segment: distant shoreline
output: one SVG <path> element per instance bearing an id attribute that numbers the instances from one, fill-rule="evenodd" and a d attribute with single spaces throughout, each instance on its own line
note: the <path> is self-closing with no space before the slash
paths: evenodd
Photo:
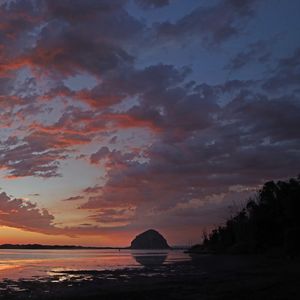
<path id="1" fill-rule="evenodd" d="M 88 247 L 88 246 L 66 245 L 53 245 L 31 244 L 3 244 L 1 245 L 0 246 L 0 251 L 1 249 L 12 250 L 16 249 L 31 250 L 167 250 L 165 249 L 132 249 L 129 247 L 116 247 L 102 246 L 104 247 L 96 246 L 92 246 Z M 179 246 L 175 246 L 168 249 L 171 250 L 186 250 L 187 248 L 188 247 Z"/>
<path id="2" fill-rule="evenodd" d="M 20 249 L 37 250 L 41 250 L 39 249 L 46 250 L 94 250 L 101 249 L 106 250 L 104 249 L 111 250 L 120 250 L 131 249 L 128 247 L 100 247 L 94 246 L 90 247 L 86 246 L 66 245 L 51 245 L 31 244 L 2 244 L 1 246 L 0 244 L 0 249 Z"/>

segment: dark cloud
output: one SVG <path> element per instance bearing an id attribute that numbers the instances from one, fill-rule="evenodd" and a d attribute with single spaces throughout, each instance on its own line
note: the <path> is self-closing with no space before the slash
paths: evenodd
<path id="1" fill-rule="evenodd" d="M 250 63 L 253 63 L 253 61 L 257 61 L 262 64 L 267 63 L 270 58 L 271 54 L 271 48 L 270 48 L 273 43 L 270 41 L 267 42 L 263 41 L 257 41 L 257 42 L 247 45 L 246 49 L 240 52 L 233 58 L 231 60 L 227 66 L 224 68 L 234 71 L 242 68 L 246 65 Z"/>
<path id="2" fill-rule="evenodd" d="M 98 185 L 91 187 L 89 187 L 83 190 L 84 193 L 88 194 L 99 193 L 97 192 L 101 191 L 102 187 Z"/>
<path id="3" fill-rule="evenodd" d="M 174 205 L 187 202 L 191 199 L 219 193 L 227 193 L 232 185 L 240 184 L 250 189 L 275 176 L 279 178 L 298 173 L 297 166 L 300 161 L 298 124 L 300 108 L 298 99 L 293 96 L 274 97 L 248 90 L 253 87 L 250 82 L 229 82 L 221 86 L 198 85 L 194 90 L 183 88 L 184 76 L 177 81 L 165 81 L 156 75 L 160 83 L 153 85 L 144 93 L 139 93 L 141 98 L 139 104 L 129 109 L 126 113 L 138 120 L 146 120 L 158 128 L 156 141 L 140 152 L 122 153 L 104 146 L 91 155 L 91 163 L 102 163 L 107 171 L 107 180 L 98 196 L 90 197 L 87 203 L 80 208 L 89 209 L 112 205 L 126 205 L 148 210 L 155 209 L 162 211 L 167 210 Z M 220 97 L 229 91 L 235 91 L 235 96 L 221 108 L 218 104 Z M 173 70 L 171 78 L 178 72 Z M 146 76 L 145 82 L 152 82 Z"/>
<path id="4" fill-rule="evenodd" d="M 178 224 L 211 225 L 219 216 L 218 209 L 225 211 L 229 197 L 244 197 L 255 190 L 263 181 L 295 175 L 300 162 L 300 138 L 299 73 L 300 51 L 296 50 L 291 56 L 280 58 L 275 66 L 272 39 L 256 37 L 254 44 L 246 35 L 234 44 L 229 44 L 230 40 L 246 32 L 246 25 L 255 15 L 258 1 L 244 0 L 207 1 L 176 21 L 170 21 L 169 17 L 153 25 L 129 13 L 126 0 L 71 0 L 25 1 L 2 4 L 0 14 L 1 19 L 0 32 L 0 130 L 0 166 L 8 177 L 33 176 L 47 178 L 60 176 L 62 162 L 74 157 L 104 171 L 104 176 L 80 193 L 63 200 L 80 205 L 80 209 L 92 210 L 88 222 L 76 227 L 58 227 L 54 222 L 54 217 L 46 210 L 41 210 L 34 204 L 18 199 L 12 199 L 2 193 L 0 197 L 0 220 L 3 225 L 50 234 L 97 234 L 107 231 L 141 228 L 154 220 L 163 226 Z M 271 64 L 266 72 L 257 76 L 251 71 L 250 77 L 224 79 L 222 65 L 231 71 L 243 69 L 247 74 L 250 63 L 256 66 L 267 61 Z M 163 7 L 172 10 L 170 0 L 136 0 L 137 4 L 146 9 Z M 194 49 L 190 54 L 191 58 L 198 54 L 189 67 L 182 66 L 191 59 L 184 57 L 190 41 L 199 41 L 199 55 Z M 220 69 L 208 70 L 207 79 L 197 81 L 198 75 L 205 79 L 210 58 L 222 58 Z M 168 40 L 185 46 L 177 50 L 168 48 Z M 209 77 L 209 72 L 215 73 L 217 79 Z M 230 61 L 224 61 L 223 56 L 232 57 Z M 206 46 L 219 46 L 208 50 Z M 204 221 L 196 221 L 199 215 Z"/>
<path id="5" fill-rule="evenodd" d="M 112 1 L 108 0 L 89 0 L 85 1 L 77 0 L 59 0 L 61 1 L 53 0 L 46 0 L 47 8 L 48 8 L 48 12 L 52 17 L 57 18 L 61 18 L 69 21 L 74 22 L 85 20 L 92 18 L 99 14 L 106 14 L 111 13 L 118 9 L 122 7 L 126 1 L 122 0 L 116 0 Z"/>
<path id="6" fill-rule="evenodd" d="M 46 209 L 39 209 L 36 204 L 20 199 L 16 199 L 10 198 L 4 191 L 0 195 L 0 225 L 5 226 L 23 229 L 23 230 L 30 231 L 38 232 L 48 234 L 56 234 L 56 229 L 54 223 L 54 216 L 49 213 Z"/>
<path id="7" fill-rule="evenodd" d="M 59 176 L 59 171 L 60 161 L 67 159 L 74 146 L 91 142 L 91 137 L 80 131 L 78 131 L 73 127 L 69 130 L 66 121 L 62 126 L 62 121 L 52 126 L 46 127 L 42 127 L 36 124 L 32 124 L 32 132 L 28 135 L 21 139 L 17 138 L 16 136 L 12 136 L 1 143 L 0 152 L 0 159 L 1 165 L 7 169 L 9 177 L 16 177 L 33 176 L 49 178 L 50 177 Z"/>
<path id="8" fill-rule="evenodd" d="M 171 0 L 135 0 L 137 4 L 144 8 L 157 8 L 165 6 L 170 4 Z"/>
<path id="9" fill-rule="evenodd" d="M 28 143 L 17 142 L 13 147 L 8 144 L 3 146 L 0 151 L 0 159 L 1 165 L 7 169 L 8 173 L 8 177 L 21 177 L 28 176 L 49 177 L 58 176 L 59 159 L 65 159 L 64 151 L 54 150 L 37 143 L 33 143 L 27 142 Z"/>
<path id="10" fill-rule="evenodd" d="M 64 201 L 75 201 L 84 199 L 84 197 L 82 196 L 73 196 L 75 197 L 71 197 L 61 200 Z"/>
<path id="11" fill-rule="evenodd" d="M 246 21 L 253 16 L 257 1 L 249 0 L 245 1 L 233 0 L 218 1 L 217 4 L 210 6 L 200 6 L 184 17 L 175 23 L 166 22 L 161 24 L 157 27 L 157 32 L 160 37 L 167 39 L 173 39 L 173 40 L 185 38 L 198 38 L 208 45 L 217 45 L 240 33 L 242 30 Z"/>
<path id="12" fill-rule="evenodd" d="M 79 72 L 90 72 L 98 76 L 108 71 L 119 67 L 124 64 L 133 62 L 133 58 L 126 50 L 126 41 L 134 38 L 143 31 L 143 25 L 127 13 L 123 7 L 126 1 L 119 0 L 113 1 L 79 1 L 73 2 L 64 0 L 60 1 L 17 1 L 7 7 L 8 21 L 4 20 L 5 36 L 9 35 L 7 26 L 12 27 L 12 32 L 17 33 L 17 24 L 10 19 L 15 18 L 20 21 L 24 18 L 29 19 L 29 24 L 20 26 L 20 35 L 12 41 L 6 43 L 3 51 L 8 54 L 2 59 L 6 62 L 4 72 L 28 66 L 48 75 L 52 72 L 57 76 L 73 75 Z M 29 35 L 24 42 L 25 35 Z"/>
<path id="13" fill-rule="evenodd" d="M 128 208 L 130 209 L 118 208 L 120 209 L 110 208 L 105 208 L 100 210 L 99 210 L 97 214 L 93 215 L 90 216 L 90 219 L 99 223 L 120 224 L 126 225 L 127 224 L 134 219 L 133 214 L 134 216 L 134 209 Z"/>
<path id="14" fill-rule="evenodd" d="M 27 231 L 41 233 L 51 235 L 66 235 L 70 237 L 75 237 L 82 234 L 89 235 L 96 235 L 111 230 L 110 228 L 103 228 L 89 224 L 84 224 L 83 227 L 79 226 L 75 227 L 58 227 L 55 221 L 55 217 L 46 209 L 41 209 L 34 203 L 20 199 L 10 197 L 3 191 L 0 195 L 0 226 L 4 226 L 22 229 L 22 230 Z M 119 219 L 117 215 L 115 219 Z M 105 209 L 102 214 L 105 214 Z"/>
<path id="15" fill-rule="evenodd" d="M 271 77 L 267 79 L 263 85 L 263 87 L 270 92 L 281 92 L 286 93 L 288 90 L 299 87 L 300 82 L 299 77 L 300 79 L 300 47 L 294 51 L 294 53 L 289 57 L 280 59 L 277 66 L 273 72 Z"/>
<path id="16" fill-rule="evenodd" d="M 71 75 L 81 71 L 88 71 L 96 75 L 109 71 L 118 67 L 123 63 L 132 62 L 133 58 L 124 50 L 114 44 L 102 41 L 96 41 L 70 32 L 53 33 L 53 29 L 45 28 L 41 34 L 41 36 L 35 48 L 30 53 L 25 56 L 27 62 L 34 67 L 35 66 L 55 72 L 59 71 L 62 75 Z"/>
<path id="17" fill-rule="evenodd" d="M 111 153 L 110 152 L 108 148 L 109 147 L 101 147 L 103 148 L 99 149 L 96 153 L 92 154 L 90 159 L 91 163 L 98 163 L 101 159 L 106 158 L 107 155 Z"/>
<path id="18" fill-rule="evenodd" d="M 7 43 L 6 46 L 16 46 L 15 39 L 22 39 L 22 34 L 27 34 L 28 30 L 32 29 L 40 20 L 39 15 L 41 11 L 35 8 L 33 1 L 27 0 L 22 1 L 12 1 L 8 4 L 0 3 L 0 13 L 2 24 L 0 29 L 0 33 L 1 41 Z M 10 54 L 6 53 L 8 55 Z"/>

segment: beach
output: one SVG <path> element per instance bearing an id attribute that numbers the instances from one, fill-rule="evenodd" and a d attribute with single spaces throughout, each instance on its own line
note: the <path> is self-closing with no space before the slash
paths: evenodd
<path id="1" fill-rule="evenodd" d="M 300 260 L 292 260 L 254 256 L 204 255 L 193 255 L 192 260 L 159 265 L 154 263 L 140 268 L 127 268 L 112 270 L 61 271 L 44 278 L 37 278 L 18 280 L 4 280 L 0 282 L 0 299 L 109 299 L 131 299 L 240 299 L 300 299 Z"/>

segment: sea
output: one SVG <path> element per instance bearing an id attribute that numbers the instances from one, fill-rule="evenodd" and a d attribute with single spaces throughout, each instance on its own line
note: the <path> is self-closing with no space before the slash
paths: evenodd
<path id="1" fill-rule="evenodd" d="M 36 279 L 54 275 L 64 271 L 109 270 L 113 270 L 131 268 L 155 267 L 172 263 L 190 260 L 190 256 L 181 250 L 129 250 L 125 249 L 107 250 L 102 249 L 92 250 L 87 250 L 83 249 L 77 250 L 29 250 L 16 249 L 12 250 L 0 250 L 0 281 L 7 280 Z"/>

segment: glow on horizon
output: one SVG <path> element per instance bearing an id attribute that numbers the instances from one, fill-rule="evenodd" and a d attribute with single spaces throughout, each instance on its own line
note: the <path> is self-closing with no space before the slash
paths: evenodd
<path id="1" fill-rule="evenodd" d="M 37 233 L 26 231 L 19 229 L 3 226 L 0 229 L 0 244 L 32 244 L 55 245 L 67 245 L 90 246 L 107 246 L 124 247 L 129 245 L 131 240 L 130 234 L 121 236 L 122 237 L 117 238 L 115 234 L 106 236 L 94 235 L 96 236 L 84 236 L 73 238 L 62 235 L 56 236 Z"/>

